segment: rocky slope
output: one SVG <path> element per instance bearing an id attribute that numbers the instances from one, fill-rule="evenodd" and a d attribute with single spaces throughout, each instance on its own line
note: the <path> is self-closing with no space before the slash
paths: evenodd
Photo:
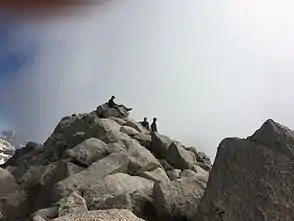
<path id="1" fill-rule="evenodd" d="M 269 119 L 255 134 L 246 139 L 228 138 L 221 142 L 213 168 L 208 157 L 194 148 L 187 148 L 179 142 L 157 133 L 150 133 L 134 120 L 122 116 L 114 110 L 110 110 L 104 105 L 91 113 L 68 116 L 61 120 L 52 134 L 43 145 L 30 142 L 5 163 L 0 171 L 0 209 L 3 220 L 22 220 L 33 221 L 56 220 L 60 221 L 71 220 L 95 220 L 106 221 L 110 220 L 149 221 L 258 221 L 294 220 L 293 172 L 294 132 Z"/>
<path id="2" fill-rule="evenodd" d="M 4 220 L 70 220 L 80 216 L 82 220 L 124 220 L 163 220 L 175 220 L 191 218 L 195 213 L 198 206 L 194 206 L 201 198 L 205 188 L 211 166 L 210 160 L 205 154 L 184 146 L 179 142 L 157 133 L 151 133 L 145 129 L 138 123 L 130 118 L 123 117 L 120 113 L 103 105 L 95 111 L 88 114 L 82 114 L 65 117 L 60 121 L 52 134 L 43 145 L 30 142 L 23 148 L 17 150 L 13 157 L 3 164 L 0 173 L 0 181 L 5 185 L 10 182 L 10 187 L 0 192 L 0 210 Z"/>

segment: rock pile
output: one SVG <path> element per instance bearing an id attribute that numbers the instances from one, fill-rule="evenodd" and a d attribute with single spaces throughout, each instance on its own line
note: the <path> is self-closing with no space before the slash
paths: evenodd
<path id="1" fill-rule="evenodd" d="M 48 220 L 65 221 L 69 220 L 130 221 L 259 221 L 294 220 L 294 132 L 272 120 L 268 120 L 251 136 L 245 139 L 231 138 L 224 139 L 219 145 L 217 155 L 212 170 L 209 157 L 193 148 L 186 147 L 179 142 L 157 133 L 149 133 L 138 122 L 126 117 L 112 116 L 113 111 L 104 106 L 88 114 L 81 114 L 64 117 L 57 126 L 52 134 L 43 145 L 31 142 L 22 149 L 17 151 L 0 169 L 0 209 L 2 220 L 9 221 L 44 221 Z"/>
<path id="2" fill-rule="evenodd" d="M 130 118 L 120 116 L 113 110 L 108 110 L 105 105 L 90 113 L 69 116 L 63 118 L 43 145 L 31 142 L 22 149 L 17 151 L 2 167 L 0 171 L 0 209 L 3 220 L 11 221 L 24 220 L 31 221 L 56 220 L 60 221 L 77 219 L 82 220 L 131 220 L 159 221 L 187 220 L 193 218 L 196 212 L 198 203 L 203 195 L 211 166 L 210 160 L 205 154 L 184 146 L 179 142 L 157 133 L 151 134 L 138 123 Z"/>

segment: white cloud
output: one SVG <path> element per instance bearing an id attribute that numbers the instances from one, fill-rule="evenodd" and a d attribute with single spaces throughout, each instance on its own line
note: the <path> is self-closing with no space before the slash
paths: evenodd
<path id="1" fill-rule="evenodd" d="M 166 0 L 151 0 L 145 1 L 127 0 L 109 3 L 103 7 L 90 9 L 86 14 L 73 17 L 64 17 L 36 25 L 30 29 L 42 42 L 41 54 L 33 69 L 27 69 L 29 73 L 15 83 L 9 92 L 13 95 L 15 113 L 13 118 L 20 126 L 19 130 L 31 139 L 44 140 L 49 134 L 62 116 L 76 112 L 84 112 L 92 110 L 99 104 L 104 102 L 111 95 L 116 95 L 118 101 L 134 107 L 132 116 L 139 120 L 145 116 L 152 117 L 157 116 L 160 131 L 206 152 L 211 156 L 215 155 L 216 148 L 221 139 L 228 136 L 248 136 L 268 118 L 273 118 L 294 128 L 293 112 L 294 104 L 290 96 L 293 92 L 291 85 L 293 68 L 292 61 L 294 46 L 292 42 L 294 33 L 293 28 L 294 15 L 290 10 L 293 3 L 285 0 L 278 3 L 272 0 L 241 1 L 231 0 L 222 1 Z"/>

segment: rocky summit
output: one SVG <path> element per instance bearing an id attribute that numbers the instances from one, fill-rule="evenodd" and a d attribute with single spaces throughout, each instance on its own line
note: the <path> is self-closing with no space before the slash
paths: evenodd
<path id="1" fill-rule="evenodd" d="M 27 143 L 25 147 L 16 151 L 12 158 L 3 164 L 0 173 L 0 210 L 3 221 L 31 220 L 35 221 L 48 220 L 134 220 L 157 221 L 187 219 L 196 213 L 197 204 L 204 192 L 211 167 L 211 163 L 208 157 L 194 148 L 188 148 L 177 141 L 158 133 L 151 133 L 134 120 L 123 115 L 118 110 L 108 108 L 105 104 L 90 113 L 76 114 L 62 118 L 49 138 L 42 144 L 31 142 Z"/>
<path id="2" fill-rule="evenodd" d="M 151 133 L 134 120 L 104 105 L 93 112 L 64 117 L 44 144 L 30 142 L 23 148 L 17 150 L 14 154 L 0 169 L 0 209 L 2 220 L 13 221 L 44 221 L 48 220 L 65 221 L 69 220 L 130 221 L 231 221 L 294 220 L 293 189 L 294 174 L 292 175 L 294 139 L 294 132 L 270 119 L 248 139 L 227 138 L 220 143 L 213 168 L 208 156 L 194 148 L 186 147 L 179 142 L 159 133 Z"/>

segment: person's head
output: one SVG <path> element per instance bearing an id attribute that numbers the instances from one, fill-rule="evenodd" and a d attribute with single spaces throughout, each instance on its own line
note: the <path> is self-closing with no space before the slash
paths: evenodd
<path id="1" fill-rule="evenodd" d="M 153 122 L 156 122 L 157 120 L 157 118 L 153 118 Z"/>
<path id="2" fill-rule="evenodd" d="M 144 121 L 147 121 L 147 117 L 144 117 Z"/>
<path id="3" fill-rule="evenodd" d="M 114 100 L 115 98 L 115 96 L 111 96 L 111 100 Z"/>

